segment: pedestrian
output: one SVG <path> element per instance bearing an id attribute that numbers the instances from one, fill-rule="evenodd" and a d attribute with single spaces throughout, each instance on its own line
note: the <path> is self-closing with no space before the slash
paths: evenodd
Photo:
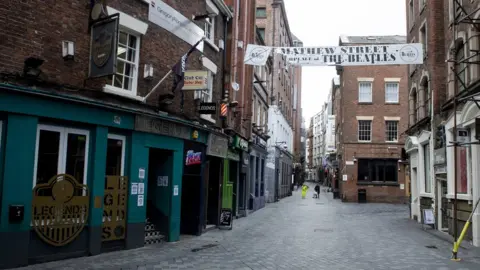
<path id="1" fill-rule="evenodd" d="M 305 199 L 306 197 L 307 191 L 309 187 L 308 186 L 304 184 L 302 187 L 302 199 Z"/>
<path id="2" fill-rule="evenodd" d="M 320 190 L 320 186 L 317 184 L 314 189 L 316 193 L 316 198 L 318 199 L 319 198 Z"/>

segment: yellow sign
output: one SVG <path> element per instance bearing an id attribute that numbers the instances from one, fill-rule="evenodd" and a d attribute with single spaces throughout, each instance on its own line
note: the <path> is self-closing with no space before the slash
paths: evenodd
<path id="1" fill-rule="evenodd" d="M 128 178 L 123 176 L 106 176 L 106 183 L 104 192 L 103 211 L 102 237 L 102 241 L 108 241 L 124 239 L 126 231 L 126 216 L 127 208 L 128 186 Z"/>
<path id="2" fill-rule="evenodd" d="M 66 174 L 60 174 L 53 177 L 45 184 L 39 184 L 33 189 L 32 210 L 32 224 L 38 236 L 47 243 L 54 246 L 63 246 L 73 241 L 81 232 L 88 221 L 89 207 L 89 201 L 88 186 L 79 184 L 73 176 Z"/>
<path id="3" fill-rule="evenodd" d="M 208 71 L 190 71 L 186 70 L 184 74 L 184 85 L 182 89 L 183 90 L 201 90 L 208 89 Z"/>

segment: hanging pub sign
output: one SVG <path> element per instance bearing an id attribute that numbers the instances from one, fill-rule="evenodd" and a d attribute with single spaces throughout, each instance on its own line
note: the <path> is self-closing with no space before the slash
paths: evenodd
<path id="1" fill-rule="evenodd" d="M 117 47 L 119 23 L 119 18 L 117 13 L 93 24 L 91 27 L 90 61 L 89 68 L 89 77 L 94 78 L 106 76 L 114 74 L 116 70 L 117 54 Z"/>
<path id="2" fill-rule="evenodd" d="M 208 89 L 208 71 L 196 70 L 186 70 L 184 74 L 184 85 L 182 89 L 183 90 L 203 90 Z"/>
<path id="3" fill-rule="evenodd" d="M 217 110 L 217 103 L 213 102 L 201 102 L 199 106 L 198 111 L 201 114 L 208 114 L 212 115 L 216 114 Z"/>
<path id="4" fill-rule="evenodd" d="M 277 48 L 248 44 L 244 59 L 244 63 L 248 65 L 257 65 L 261 66 L 266 64 L 266 60 L 273 49 L 276 53 L 285 56 L 286 61 L 291 65 L 306 66 L 330 66 L 334 65 L 345 66 L 387 65 L 412 64 L 423 64 L 423 45 L 420 43 L 409 43 L 407 44 L 387 44 L 369 45 L 347 46 L 308 47 L 281 47 Z"/>
<path id="5" fill-rule="evenodd" d="M 46 183 L 37 184 L 33 189 L 32 208 L 32 225 L 39 238 L 48 244 L 54 246 L 64 246 L 74 240 L 82 231 L 88 221 L 89 207 L 89 194 L 87 186 L 79 183 L 73 176 L 66 174 L 60 174 L 53 177 Z"/>

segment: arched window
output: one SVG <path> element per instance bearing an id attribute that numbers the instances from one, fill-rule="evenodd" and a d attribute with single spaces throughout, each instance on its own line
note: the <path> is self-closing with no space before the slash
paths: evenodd
<path id="1" fill-rule="evenodd" d="M 414 87 L 411 91 L 410 95 L 409 114 L 410 126 L 412 126 L 417 122 L 418 118 L 418 99 L 417 95 L 418 95 L 416 87 Z"/>
<path id="2" fill-rule="evenodd" d="M 420 84 L 420 85 L 423 90 L 424 95 L 424 99 L 425 117 L 429 117 L 431 113 L 432 106 L 431 101 L 431 93 L 429 85 L 429 81 L 427 76 L 424 76 L 421 81 Z"/>
<path id="3" fill-rule="evenodd" d="M 459 39 L 456 43 L 456 51 L 455 55 L 456 69 L 456 74 L 459 76 L 456 76 L 458 93 L 466 89 L 464 86 L 466 83 L 466 65 L 464 61 L 465 59 L 465 45 L 463 39 Z"/>

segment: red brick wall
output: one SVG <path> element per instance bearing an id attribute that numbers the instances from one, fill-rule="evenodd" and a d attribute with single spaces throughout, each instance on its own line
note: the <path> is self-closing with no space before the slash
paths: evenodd
<path id="1" fill-rule="evenodd" d="M 337 120 L 340 127 L 340 148 L 339 153 L 342 157 L 340 168 L 341 191 L 345 201 L 357 201 L 357 189 L 367 189 L 367 201 L 384 202 L 405 202 L 405 190 L 400 189 L 400 185 L 404 183 L 405 175 L 401 166 L 397 176 L 398 182 L 396 186 L 357 185 L 358 169 L 358 163 L 351 165 L 346 165 L 346 161 L 353 161 L 353 157 L 358 158 L 384 158 L 399 159 L 405 138 L 404 132 L 408 126 L 408 92 L 407 65 L 390 65 L 388 66 L 375 66 L 345 67 L 340 74 L 340 101 L 335 94 L 336 102 L 340 103 L 336 110 L 340 110 Z M 372 127 L 372 143 L 358 143 L 358 123 L 357 116 L 373 116 Z M 372 104 L 358 104 L 358 82 L 357 78 L 374 78 L 372 91 Z M 399 104 L 385 104 L 385 78 L 400 78 L 399 89 Z M 385 116 L 400 117 L 398 129 L 399 138 L 398 143 L 385 143 Z M 342 174 L 347 174 L 347 181 L 342 181 Z"/>
<path id="2" fill-rule="evenodd" d="M 38 0 L 24 1 L 17 1 L 9 0 L 0 2 L 0 60 L 2 64 L 0 68 L 0 73 L 22 73 L 23 63 L 28 56 L 35 56 L 46 60 L 41 67 L 47 80 L 60 84 L 68 84 L 78 88 L 83 88 L 88 72 L 90 45 L 90 36 L 88 32 L 89 1 L 78 0 L 64 1 L 42 1 Z M 147 32 L 141 39 L 140 63 L 138 73 L 138 95 L 144 96 L 169 70 L 191 46 L 162 28 L 148 21 L 148 4 L 139 0 L 122 1 L 118 0 L 109 0 L 108 5 L 149 24 Z M 206 13 L 206 5 L 204 0 L 192 0 L 188 1 L 174 0 L 165 0 L 165 2 L 188 18 Z M 223 88 L 222 69 L 223 51 L 218 53 L 205 43 L 204 48 L 204 55 L 217 65 L 218 71 L 215 77 L 213 97 L 215 101 L 220 100 Z M 75 41 L 75 61 L 64 61 L 62 57 L 61 40 Z M 187 92 L 185 96 L 185 113 L 189 116 L 197 116 L 193 98 L 193 92 Z M 149 104 L 157 104 L 157 95 L 170 91 L 173 79 L 168 79 L 149 100 Z M 190 57 L 188 63 L 188 69 L 204 69 L 199 58 L 201 54 L 196 50 Z M 215 43 L 224 38 L 223 30 L 224 22 L 223 16 L 216 16 L 216 23 Z M 154 70 L 154 79 L 148 80 L 143 78 L 143 69 L 145 63 L 152 63 Z M 91 89 L 100 91 L 104 80 L 86 80 L 86 87 Z M 164 110 L 178 114 L 180 104 L 180 94 L 177 93 L 174 103 Z M 205 23 L 198 21 L 197 24 L 203 29 Z"/>

